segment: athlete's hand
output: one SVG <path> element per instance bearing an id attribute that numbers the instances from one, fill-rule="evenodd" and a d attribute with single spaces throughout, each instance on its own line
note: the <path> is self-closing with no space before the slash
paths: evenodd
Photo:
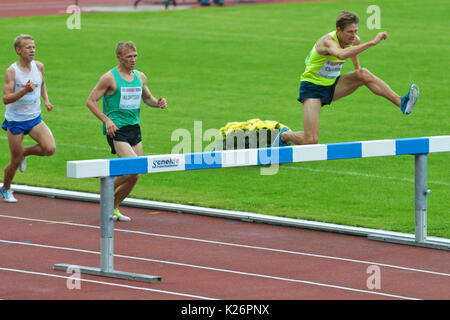
<path id="1" fill-rule="evenodd" d="M 105 121 L 105 126 L 107 134 L 107 135 L 111 137 L 111 138 L 115 136 L 115 133 L 118 129 L 116 125 L 115 125 L 113 121 L 108 118 L 109 119 Z"/>
<path id="2" fill-rule="evenodd" d="M 376 36 L 373 41 L 374 45 L 376 45 L 383 40 L 386 40 L 387 38 L 387 32 L 379 32 Z"/>
<path id="3" fill-rule="evenodd" d="M 32 83 L 30 79 L 26 84 L 24 88 L 25 92 L 29 93 L 30 92 L 34 91 L 35 90 L 35 86 L 33 82 Z"/>
<path id="4" fill-rule="evenodd" d="M 167 103 L 165 98 L 159 97 L 158 102 L 158 107 L 162 109 L 168 108 L 167 107 Z"/>
<path id="5" fill-rule="evenodd" d="M 48 111 L 52 111 L 54 107 L 53 106 L 50 102 L 45 102 L 45 105 Z"/>

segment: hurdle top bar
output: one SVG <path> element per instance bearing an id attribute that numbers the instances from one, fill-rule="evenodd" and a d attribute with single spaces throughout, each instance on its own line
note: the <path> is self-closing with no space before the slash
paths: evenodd
<path id="1" fill-rule="evenodd" d="M 179 154 L 154 155 L 141 157 L 69 161 L 67 163 L 67 176 L 71 178 L 80 178 L 118 176 L 130 174 L 145 174 L 150 173 L 233 167 L 267 165 L 279 163 L 288 163 L 343 159 L 404 155 L 424 154 L 450 151 L 450 136 L 433 136 L 427 137 L 378 140 L 338 143 L 292 146 L 276 148 L 245 149 Z"/>

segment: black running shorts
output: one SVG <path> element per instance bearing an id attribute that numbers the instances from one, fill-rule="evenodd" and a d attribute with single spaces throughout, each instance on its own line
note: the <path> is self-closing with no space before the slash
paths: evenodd
<path id="1" fill-rule="evenodd" d="M 126 126 L 120 128 L 115 132 L 115 136 L 112 138 L 108 135 L 106 135 L 109 146 L 110 145 L 112 154 L 116 154 L 116 149 L 115 151 L 113 140 L 117 141 L 126 142 L 130 144 L 130 146 L 134 146 L 138 144 L 138 143 L 142 141 L 141 134 L 140 126 L 137 123 L 136 125 L 132 125 Z"/>

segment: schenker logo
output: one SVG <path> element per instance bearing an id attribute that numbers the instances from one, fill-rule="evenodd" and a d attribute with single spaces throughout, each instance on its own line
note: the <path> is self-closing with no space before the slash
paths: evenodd
<path id="1" fill-rule="evenodd" d="M 149 157 L 148 166 L 148 172 L 159 172 L 176 171 L 185 170 L 185 164 L 184 155 L 180 155 L 158 155 Z"/>
<path id="2" fill-rule="evenodd" d="M 153 160 L 152 163 L 152 168 L 155 169 L 169 168 L 178 167 L 180 163 L 180 159 L 178 158 L 168 158 L 170 159 Z"/>

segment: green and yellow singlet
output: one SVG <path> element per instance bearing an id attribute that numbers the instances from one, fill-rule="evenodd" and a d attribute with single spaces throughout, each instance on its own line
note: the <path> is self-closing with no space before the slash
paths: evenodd
<path id="1" fill-rule="evenodd" d="M 316 47 L 316 43 L 305 60 L 306 68 L 304 72 L 301 76 L 301 81 L 307 81 L 319 85 L 325 86 L 329 86 L 333 85 L 336 79 L 340 74 L 342 67 L 346 60 L 341 60 L 331 55 L 321 55 L 317 52 Z M 333 31 L 327 34 L 331 35 L 335 41 L 339 43 L 336 31 Z"/>

